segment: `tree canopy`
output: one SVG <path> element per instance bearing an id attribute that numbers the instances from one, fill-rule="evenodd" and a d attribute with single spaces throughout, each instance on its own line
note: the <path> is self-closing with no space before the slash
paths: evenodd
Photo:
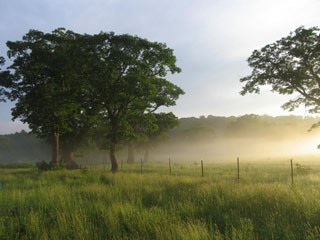
<path id="1" fill-rule="evenodd" d="M 144 129 L 152 128 L 155 124 L 155 119 L 152 114 L 164 105 L 165 107 L 175 105 L 176 101 L 180 95 L 184 93 L 182 89 L 168 81 L 165 77 L 169 73 L 173 74 L 182 71 L 176 65 L 176 58 L 173 54 L 173 50 L 169 48 L 164 44 L 150 41 L 135 36 L 127 35 L 116 35 L 113 33 L 102 33 L 93 36 L 93 47 L 91 49 L 92 57 L 91 61 L 93 67 L 91 77 L 91 85 L 94 92 L 94 98 L 100 107 L 100 114 L 101 118 L 104 123 L 104 128 L 107 138 L 110 151 L 110 157 L 112 164 L 112 171 L 117 171 L 118 166 L 115 154 L 117 144 L 122 143 L 129 135 L 132 139 L 142 132 L 137 133 L 136 129 L 137 125 L 135 119 L 140 119 L 140 125 L 144 123 Z"/>
<path id="2" fill-rule="evenodd" d="M 53 144 L 52 162 L 59 162 L 60 150 L 60 139 L 62 139 L 64 146 L 70 153 L 74 147 L 74 143 L 87 135 L 88 129 L 99 127 L 99 131 L 104 131 L 105 143 L 109 146 L 113 172 L 117 170 L 117 161 L 115 155 L 117 145 L 130 137 L 136 138 L 143 133 L 137 132 L 133 119 L 143 120 L 145 130 L 156 127 L 156 118 L 152 117 L 153 113 L 163 106 L 170 106 L 175 105 L 177 98 L 183 93 L 182 89 L 168 81 L 165 77 L 169 73 L 173 74 L 182 71 L 176 65 L 176 59 L 172 50 L 162 43 L 152 42 L 138 37 L 125 34 L 119 35 L 103 32 L 93 35 L 75 33 L 69 30 L 60 28 L 48 33 L 35 30 L 31 30 L 23 37 L 22 41 L 8 41 L 8 56 L 12 63 L 6 70 L 0 71 L 0 94 L 11 101 L 15 101 L 15 106 L 12 111 L 13 120 L 19 118 L 23 123 L 28 123 L 31 130 L 39 136 L 50 140 Z M 0 57 L 0 64 L 4 64 L 4 58 Z"/>
<path id="3" fill-rule="evenodd" d="M 84 94 L 85 92 L 87 80 L 83 75 L 84 58 L 80 46 L 80 35 L 62 28 L 54 30 L 50 33 L 45 33 L 35 30 L 31 30 L 23 37 L 22 41 L 7 41 L 8 52 L 8 56 L 13 63 L 0 73 L 0 82 L 2 93 L 10 100 L 15 102 L 15 106 L 12 110 L 13 119 L 19 118 L 22 122 L 27 123 L 32 132 L 43 138 L 47 139 L 53 143 L 53 149 L 52 162 L 58 163 L 60 154 L 60 136 L 75 131 L 78 126 L 73 125 L 74 121 L 81 119 L 88 106 L 83 106 L 87 101 L 88 96 Z"/>
<path id="4" fill-rule="evenodd" d="M 259 50 L 255 50 L 248 59 L 248 63 L 252 70 L 250 75 L 240 79 L 240 81 L 246 83 L 240 93 L 243 95 L 249 93 L 259 93 L 261 86 L 267 85 L 271 86 L 272 91 L 282 94 L 297 94 L 297 96 L 284 104 L 283 109 L 293 110 L 302 104 L 309 107 L 309 112 L 317 114 L 320 110 L 320 29 L 316 27 L 309 28 L 299 27 L 295 31 L 290 33 L 287 37 L 284 37 L 274 43 L 267 45 Z"/>

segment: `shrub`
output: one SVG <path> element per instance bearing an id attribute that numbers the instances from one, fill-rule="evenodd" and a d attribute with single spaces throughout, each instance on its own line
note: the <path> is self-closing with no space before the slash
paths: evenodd
<path id="1" fill-rule="evenodd" d="M 52 162 L 48 163 L 45 161 L 40 161 L 42 162 L 38 162 L 37 161 L 36 166 L 38 169 L 39 170 L 43 171 L 56 170 L 64 168 L 64 166 L 62 162 L 58 164 L 50 163 Z"/>

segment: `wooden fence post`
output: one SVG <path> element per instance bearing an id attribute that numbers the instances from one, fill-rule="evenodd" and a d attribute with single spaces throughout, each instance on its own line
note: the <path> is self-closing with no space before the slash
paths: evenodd
<path id="1" fill-rule="evenodd" d="M 169 170 L 170 176 L 172 172 L 171 165 L 171 159 L 169 157 Z"/>
<path id="2" fill-rule="evenodd" d="M 141 157 L 141 174 L 143 171 L 143 159 Z"/>
<path id="3" fill-rule="evenodd" d="M 294 181 L 293 168 L 293 161 L 294 160 L 290 159 L 291 171 L 291 181 L 293 187 Z"/>
<path id="4" fill-rule="evenodd" d="M 237 179 L 239 182 L 240 178 L 240 168 L 239 157 L 237 157 Z"/>
<path id="5" fill-rule="evenodd" d="M 201 169 L 202 177 L 204 177 L 204 173 L 203 164 L 203 160 L 201 160 Z"/>

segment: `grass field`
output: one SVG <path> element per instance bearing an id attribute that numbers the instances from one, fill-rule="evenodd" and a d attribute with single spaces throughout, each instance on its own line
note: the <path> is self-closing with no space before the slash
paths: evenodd
<path id="1" fill-rule="evenodd" d="M 247 161 L 240 164 L 240 181 L 237 180 L 236 163 L 226 162 L 204 163 L 204 177 L 201 177 L 200 163 L 173 163 L 171 175 L 167 163 L 150 163 L 144 164 L 124 165 L 118 174 L 110 174 L 108 166 L 102 166 L 70 171 L 65 170 L 41 172 L 34 168 L 0 169 L 0 239 L 320 239 L 320 164 L 303 160 L 300 166 L 295 166 L 294 185 L 291 184 L 290 165 L 288 160 L 274 161 L 265 161 L 260 163 Z"/>

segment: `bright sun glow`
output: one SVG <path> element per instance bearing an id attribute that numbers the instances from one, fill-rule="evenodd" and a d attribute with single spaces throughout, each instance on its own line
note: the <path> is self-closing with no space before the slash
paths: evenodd
<path id="1" fill-rule="evenodd" d="M 318 154 L 320 153 L 320 149 L 319 149 L 316 147 L 320 144 L 320 140 L 319 137 L 313 137 L 313 138 L 305 140 L 301 140 L 300 142 L 296 143 L 295 143 L 293 151 L 294 152 L 297 154 L 301 155 L 306 154 Z"/>

